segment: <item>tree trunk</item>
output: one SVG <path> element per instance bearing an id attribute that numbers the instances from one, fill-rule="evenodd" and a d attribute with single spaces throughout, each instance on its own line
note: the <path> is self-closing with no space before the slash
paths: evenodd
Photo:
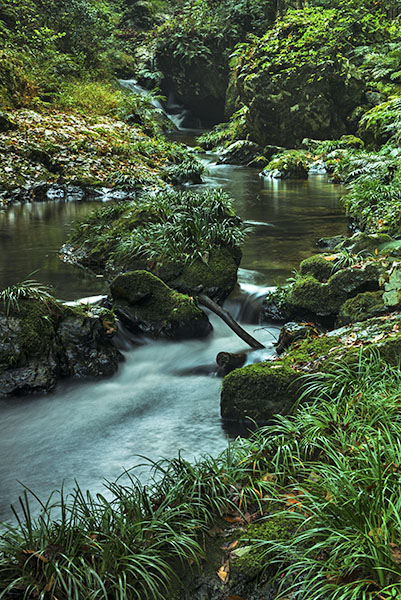
<path id="1" fill-rule="evenodd" d="M 200 294 L 202 295 L 197 296 L 199 304 L 204 306 L 213 312 L 223 320 L 238 336 L 252 348 L 257 349 L 262 349 L 266 347 L 263 345 L 254 338 L 239 325 L 228 312 L 213 301 L 206 295 Z"/>

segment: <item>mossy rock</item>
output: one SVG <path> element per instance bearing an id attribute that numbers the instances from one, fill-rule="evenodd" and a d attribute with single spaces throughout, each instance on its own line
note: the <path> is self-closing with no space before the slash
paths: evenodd
<path id="1" fill-rule="evenodd" d="M 235 370 L 224 378 L 221 396 L 221 415 L 223 419 L 239 421 L 245 421 L 252 419 L 260 423 L 269 421 L 275 414 L 288 414 L 297 398 L 300 386 L 299 379 L 299 373 L 295 372 L 292 368 L 284 363 L 265 362 L 265 363 L 249 365 L 243 368 Z"/>
<path id="2" fill-rule="evenodd" d="M 345 250 L 350 254 L 362 254 L 372 255 L 382 247 L 389 243 L 394 239 L 390 236 L 384 233 L 369 234 L 364 232 L 359 232 L 341 242 L 335 247 L 335 251 Z"/>
<path id="3" fill-rule="evenodd" d="M 262 176 L 269 178 L 294 179 L 307 179 L 308 177 L 309 166 L 310 162 L 309 155 L 305 152 L 297 150 L 291 150 L 273 157 L 272 159 L 263 171 Z"/>
<path id="4" fill-rule="evenodd" d="M 293 344 L 289 351 L 276 360 L 248 366 L 234 371 L 224 378 L 221 399 L 221 413 L 223 418 L 241 421 L 252 419 L 259 423 L 264 423 L 277 414 L 288 414 L 299 399 L 303 386 L 303 375 L 324 372 L 336 372 L 341 364 L 356 364 L 360 359 L 361 353 L 366 356 L 372 353 L 378 354 L 386 361 L 392 364 L 399 364 L 401 357 L 401 314 L 395 313 L 360 322 L 337 329 L 327 334 Z M 307 401 L 307 395 L 303 395 L 303 401 Z"/>
<path id="5" fill-rule="evenodd" d="M 183 293 L 194 295 L 201 293 L 205 294 L 217 301 L 223 301 L 233 290 L 237 281 L 237 273 L 242 254 L 239 249 L 221 247 L 212 249 L 209 255 L 207 263 L 199 258 L 194 262 L 185 264 L 178 276 L 165 278 L 165 281 L 171 286 Z"/>
<path id="6" fill-rule="evenodd" d="M 116 306 L 116 312 L 128 328 L 135 333 L 156 337 L 175 339 L 183 339 L 199 337 L 204 337 L 209 334 L 212 328 L 206 315 L 196 304 L 193 299 L 170 288 L 159 278 L 145 270 L 137 270 L 120 275 L 111 282 L 110 286 L 112 298 Z"/>
<path id="7" fill-rule="evenodd" d="M 383 302 L 387 309 L 393 309 L 399 307 L 401 304 L 401 270 L 399 265 L 393 267 L 389 275 L 388 279 L 389 280 L 385 282 L 384 287 Z"/>
<path id="8" fill-rule="evenodd" d="M 319 317 L 327 317 L 337 314 L 340 307 L 347 297 L 347 295 L 335 289 L 327 283 L 322 283 L 309 274 L 298 279 L 292 286 L 288 295 L 288 302 L 295 312 L 297 311 L 301 314 L 310 315 L 315 315 Z"/>
<path id="9" fill-rule="evenodd" d="M 388 310 L 383 301 L 383 291 L 378 291 L 374 292 L 366 292 L 358 294 L 354 297 L 347 300 L 341 307 L 335 324 L 339 327 L 356 322 L 364 321 L 373 317 L 383 314 Z"/>
<path id="10" fill-rule="evenodd" d="M 238 140 L 229 146 L 220 154 L 218 164 L 248 165 L 255 162 L 262 154 L 262 150 L 256 143 L 245 140 Z M 266 166 L 266 163 L 262 166 Z"/>
<path id="11" fill-rule="evenodd" d="M 327 283 L 319 281 L 311 275 L 307 275 L 300 278 L 293 284 L 288 293 L 287 300 L 293 312 L 308 315 L 323 317 L 334 316 L 347 299 L 365 291 L 375 291 L 379 289 L 379 279 L 383 269 L 379 264 L 367 263 L 358 268 L 350 267 L 339 270 L 329 277 Z"/>
<path id="12" fill-rule="evenodd" d="M 263 581 L 271 577 L 274 572 L 274 567 L 267 565 L 263 542 L 285 541 L 292 536 L 296 528 L 297 522 L 286 514 L 282 512 L 271 514 L 260 520 L 251 524 L 239 540 L 239 544 L 234 551 L 234 559 L 231 564 L 231 579 L 235 581 L 235 579 L 245 576 L 249 579 L 258 578 L 262 573 Z"/>
<path id="13" fill-rule="evenodd" d="M 314 255 L 304 260 L 300 264 L 300 274 L 303 276 L 311 275 L 316 279 L 321 282 L 326 282 L 330 277 L 333 273 L 333 263 L 324 257 L 328 255 L 318 254 L 319 255 Z"/>
<path id="14" fill-rule="evenodd" d="M 18 305 L 8 310 L 4 304 L 0 306 L 0 395 L 7 395 L 52 390 L 60 378 L 69 376 L 81 378 L 99 377 L 113 374 L 117 369 L 121 356 L 110 340 L 116 330 L 115 319 L 111 312 L 100 309 L 92 311 L 79 307 L 70 307 L 60 304 L 53 298 L 37 299 L 28 297 L 19 299 Z"/>

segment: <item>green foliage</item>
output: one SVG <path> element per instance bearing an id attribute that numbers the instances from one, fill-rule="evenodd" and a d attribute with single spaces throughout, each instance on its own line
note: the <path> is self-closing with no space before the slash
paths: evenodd
<path id="1" fill-rule="evenodd" d="M 376 106 L 363 115 L 360 124 L 360 132 L 371 144 L 378 145 L 382 144 L 390 140 L 398 145 L 401 140 L 401 118 L 400 114 L 401 104 L 401 97 L 397 96 Z"/>
<path id="2" fill-rule="evenodd" d="M 341 10 L 315 8 L 311 7 L 300 10 L 289 10 L 283 20 L 279 20 L 274 28 L 261 38 L 255 38 L 249 43 L 239 45 L 233 55 L 232 65 L 237 67 L 241 76 L 249 76 L 259 70 L 267 70 L 274 77 L 283 71 L 282 76 L 289 77 L 295 71 L 311 65 L 317 67 L 316 82 L 324 77 L 325 70 L 324 66 L 329 56 L 331 61 L 335 62 L 336 70 L 346 80 L 357 74 L 355 67 L 348 61 L 347 53 L 366 39 L 372 41 L 387 34 L 388 22 L 384 21 L 380 12 L 369 12 L 359 4 L 356 10 L 347 3 L 342 3 Z"/>
<path id="3" fill-rule="evenodd" d="M 52 298 L 49 287 L 31 279 L 28 279 L 8 287 L 0 291 L 0 302 L 5 306 L 7 315 L 11 312 L 19 312 L 19 304 L 22 299 L 27 299 L 27 298 L 46 301 Z"/>
<path id="4" fill-rule="evenodd" d="M 244 39 L 246 34 L 262 34 L 273 20 L 275 14 L 274 3 L 270 0 L 239 0 L 226 0 L 217 3 L 213 0 L 187 0 L 178 7 L 173 17 L 160 26 L 156 34 L 156 39 L 161 52 L 169 52 L 183 64 L 190 64 L 195 59 L 201 59 L 207 64 L 211 64 L 212 58 L 217 59 L 221 52 L 226 59 L 235 43 Z"/>
<path id="5" fill-rule="evenodd" d="M 246 139 L 247 134 L 246 129 L 246 116 L 248 109 L 245 105 L 233 114 L 230 118 L 229 122 L 216 125 L 212 130 L 203 134 L 197 138 L 197 141 L 200 146 L 206 150 L 211 150 L 222 147 L 227 147 L 234 142 L 241 139 Z"/>
<path id="6" fill-rule="evenodd" d="M 124 206 L 123 213 L 119 208 L 115 214 L 108 208 L 97 211 L 83 222 L 77 224 L 69 242 L 74 244 L 81 243 L 95 255 L 100 254 L 105 261 L 112 256 L 117 263 L 127 264 L 135 258 L 143 257 L 150 261 L 184 263 L 192 263 L 199 258 L 207 264 L 210 251 L 220 247 L 237 247 L 243 243 L 245 235 L 238 218 L 234 216 L 230 199 L 224 192 L 217 190 L 200 193 L 171 191 L 167 190 L 153 195 L 145 195 L 128 206 Z"/>

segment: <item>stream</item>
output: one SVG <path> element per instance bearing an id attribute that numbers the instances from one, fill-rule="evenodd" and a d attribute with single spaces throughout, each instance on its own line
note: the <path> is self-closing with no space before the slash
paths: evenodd
<path id="1" fill-rule="evenodd" d="M 143 341 L 141 345 L 134 345 L 123 331 L 117 342 L 126 357 L 115 377 L 88 382 L 63 381 L 52 394 L 0 399 L 0 521 L 12 519 L 10 504 L 16 502 L 25 485 L 43 499 L 64 483 L 65 490 L 72 490 L 75 478 L 83 488 L 96 492 L 103 491 L 103 480 L 115 480 L 122 471 L 142 462 L 139 454 L 155 460 L 176 456 L 179 450 L 188 459 L 207 453 L 217 454 L 238 431 L 223 425 L 220 418 L 219 401 L 221 380 L 213 376 L 180 375 L 178 371 L 214 362 L 218 351 L 240 351 L 245 346 L 226 325 L 211 315 L 214 330 L 208 339 L 182 342 Z M 257 322 L 257 308 L 267 291 L 278 282 L 284 282 L 301 260 L 316 252 L 315 242 L 319 237 L 347 233 L 347 220 L 338 207 L 338 199 L 344 191 L 342 187 L 328 184 L 325 176 L 314 175 L 305 181 L 263 180 L 254 169 L 216 165 L 214 155 L 205 155 L 208 171 L 203 184 L 192 188 L 223 187 L 234 199 L 236 211 L 251 227 L 239 272 L 239 287 L 226 302 L 226 306 L 247 330 L 266 345 L 266 349 L 250 355 L 251 361 L 271 356 L 278 333 L 277 326 L 260 327 Z M 0 212 L 0 284 L 2 288 L 30 277 L 53 286 L 55 295 L 62 300 L 73 300 L 105 293 L 104 281 L 59 260 L 56 254 L 67 236 L 73 220 L 82 217 L 101 203 L 67 199 L 16 206 Z M 176 132 L 175 138 L 188 142 L 190 132 Z M 136 471 L 146 479 L 149 467 L 143 466 Z"/>

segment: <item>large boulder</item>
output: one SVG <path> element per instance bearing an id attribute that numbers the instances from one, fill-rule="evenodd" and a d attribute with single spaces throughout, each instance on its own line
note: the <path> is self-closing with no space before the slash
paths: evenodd
<path id="1" fill-rule="evenodd" d="M 262 155 L 263 151 L 256 143 L 245 140 L 238 140 L 230 145 L 220 153 L 219 157 L 218 164 L 246 165 L 254 164 L 257 160 Z"/>
<path id="2" fill-rule="evenodd" d="M 110 285 L 111 293 L 116 312 L 121 320 L 132 332 L 156 338 L 183 339 L 205 337 L 213 329 L 206 315 L 197 305 L 193 299 L 170 288 L 162 281 L 154 275 L 144 270 L 139 270 L 122 274 L 113 280 Z"/>
<path id="3" fill-rule="evenodd" d="M 24 298 L 19 300 L 17 305 L 0 304 L 0 395 L 14 394 L 41 391 L 51 391 L 60 377 L 92 378 L 111 375 L 117 370 L 121 356 L 111 340 L 116 330 L 114 314 L 105 309 L 92 309 L 67 307 L 50 298 L 44 300 L 32 298 Z"/>
<path id="4" fill-rule="evenodd" d="M 355 31 L 352 42 L 361 43 L 365 33 L 359 29 L 357 10 L 346 14 L 317 7 L 297 11 L 289 10 L 284 18 L 277 21 L 275 27 L 259 39 L 255 37 L 236 52 L 235 74 L 236 78 L 236 89 L 242 103 L 248 107 L 247 118 L 247 131 L 251 139 L 263 147 L 267 144 L 283 145 L 290 148 L 299 146 L 305 137 L 321 139 L 339 138 L 353 126 L 349 118 L 354 108 L 360 105 L 364 90 L 364 85 L 356 67 L 343 56 L 344 37 L 348 27 Z"/>
<path id="5" fill-rule="evenodd" d="M 281 288 L 268 294 L 264 301 L 261 316 L 262 320 L 290 320 L 307 319 L 328 321 L 333 323 L 343 304 L 348 300 L 364 292 L 373 292 L 378 291 L 386 274 L 386 268 L 382 262 L 373 260 L 359 261 L 354 256 L 356 263 L 342 267 L 341 262 L 344 257 L 340 253 L 332 255 L 322 254 L 313 256 L 301 262 L 300 266 L 299 275 L 293 283 L 286 288 Z"/>

